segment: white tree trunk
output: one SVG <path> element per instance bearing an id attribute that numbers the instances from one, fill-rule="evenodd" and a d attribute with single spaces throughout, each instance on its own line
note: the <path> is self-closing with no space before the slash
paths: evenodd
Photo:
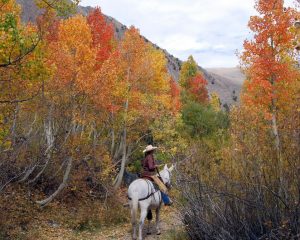
<path id="1" fill-rule="evenodd" d="M 278 130 L 277 122 L 276 113 L 273 112 L 272 115 L 272 129 L 274 137 L 275 145 L 276 150 L 278 155 L 280 155 L 280 140 Z"/>
<path id="2" fill-rule="evenodd" d="M 119 172 L 115 180 L 114 185 L 115 189 L 117 189 L 121 186 L 125 169 L 127 158 L 127 142 L 126 144 L 127 136 L 127 116 L 129 104 L 129 95 L 131 86 L 130 85 L 130 67 L 128 67 L 127 72 L 127 85 L 128 89 L 127 90 L 127 96 L 125 104 L 124 115 L 124 126 L 122 140 L 121 142 L 123 146 L 122 151 L 121 167 Z"/>
<path id="3" fill-rule="evenodd" d="M 115 189 L 117 189 L 121 186 L 125 169 L 127 158 L 127 143 L 126 145 L 127 133 L 126 120 L 125 121 L 125 122 L 122 139 L 123 146 L 122 153 L 121 167 L 116 179 L 115 185 Z M 127 115 L 128 105 L 128 100 L 127 98 L 125 105 L 125 115 L 126 113 Z M 125 118 L 126 118 L 126 114 L 125 116 Z"/>

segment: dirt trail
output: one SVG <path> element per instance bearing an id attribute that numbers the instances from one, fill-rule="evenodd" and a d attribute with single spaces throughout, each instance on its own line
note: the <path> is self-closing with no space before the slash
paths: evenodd
<path id="1" fill-rule="evenodd" d="M 162 208 L 160 225 L 161 229 L 161 235 L 156 235 L 155 221 L 151 221 L 150 226 L 151 235 L 147 235 L 146 232 L 147 225 L 145 223 L 143 234 L 145 240 L 161 240 L 174 239 L 172 236 L 178 232 L 182 231 L 183 227 L 178 215 L 175 210 L 170 208 L 166 207 Z M 123 225 L 118 226 L 114 226 L 111 228 L 104 229 L 103 231 L 99 232 L 90 238 L 88 239 L 95 240 L 132 240 L 132 229 L 131 224 L 128 223 Z"/>
<path id="2" fill-rule="evenodd" d="M 132 228 L 130 222 L 127 223 L 118 225 L 114 225 L 102 228 L 91 232 L 89 231 L 84 231 L 79 233 L 66 228 L 58 227 L 54 227 L 43 229 L 44 234 L 39 238 L 42 240 L 132 240 Z M 182 240 L 186 238 L 177 237 L 183 233 L 183 226 L 179 218 L 178 214 L 174 207 L 163 207 L 161 211 L 161 219 L 160 223 L 161 231 L 161 235 L 156 235 L 155 221 L 151 221 L 150 227 L 151 231 L 151 235 L 146 235 L 146 223 L 144 229 L 144 240 L 169 240 L 173 239 Z M 155 213 L 153 217 L 155 220 Z"/>

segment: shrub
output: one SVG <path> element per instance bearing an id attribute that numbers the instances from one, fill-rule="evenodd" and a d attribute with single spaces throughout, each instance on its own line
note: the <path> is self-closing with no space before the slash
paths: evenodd
<path id="1" fill-rule="evenodd" d="M 202 105 L 195 102 L 191 102 L 183 106 L 182 113 L 182 118 L 187 130 L 192 137 L 204 137 L 212 135 L 220 129 L 224 129 L 228 128 L 229 124 L 229 120 L 227 114 L 221 111 L 217 112 L 209 105 Z"/>
<path id="2" fill-rule="evenodd" d="M 218 240 L 231 239 L 243 239 L 247 240 L 258 239 L 299 239 L 300 235 L 299 206 L 290 205 L 286 206 L 282 203 L 280 198 L 269 189 L 253 185 L 247 185 L 240 182 L 235 182 L 224 179 L 224 188 L 217 188 L 204 183 L 200 179 L 194 180 L 186 177 L 181 180 L 182 200 L 181 212 L 183 221 L 188 235 L 190 239 Z"/>

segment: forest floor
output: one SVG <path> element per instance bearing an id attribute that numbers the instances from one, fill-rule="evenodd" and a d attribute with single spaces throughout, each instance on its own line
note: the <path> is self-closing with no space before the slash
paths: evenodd
<path id="1" fill-rule="evenodd" d="M 128 240 L 132 239 L 132 228 L 130 222 L 128 222 L 110 226 L 103 227 L 98 229 L 81 231 L 75 231 L 71 229 L 66 229 L 61 226 L 53 224 L 49 225 L 41 224 L 42 230 L 38 232 L 43 232 L 42 237 L 40 234 L 40 240 Z M 161 219 L 160 223 L 161 229 L 161 235 L 156 235 L 155 221 L 151 221 L 150 226 L 151 231 L 151 235 L 146 235 L 146 223 L 144 229 L 144 240 L 172 240 L 170 239 L 178 240 L 182 240 L 186 239 L 185 237 L 183 225 L 179 218 L 179 215 L 174 207 L 163 207 L 161 211 Z M 130 214 L 129 209 L 127 214 Z M 155 213 L 153 217 L 155 220 Z"/>

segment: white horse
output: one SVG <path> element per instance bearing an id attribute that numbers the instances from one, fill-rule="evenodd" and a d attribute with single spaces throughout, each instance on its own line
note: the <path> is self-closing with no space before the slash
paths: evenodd
<path id="1" fill-rule="evenodd" d="M 148 213 L 148 211 L 152 209 L 156 211 L 156 226 L 157 234 L 160 235 L 159 218 L 159 214 L 162 202 L 162 198 L 160 190 L 155 189 L 153 184 L 150 180 L 144 179 L 137 179 L 131 183 L 128 189 L 128 194 L 129 204 L 131 211 L 131 221 L 133 229 L 133 239 L 136 239 L 136 225 L 138 206 L 141 211 L 139 225 L 139 240 L 142 240 L 142 231 L 145 219 Z M 174 168 L 173 164 L 169 169 L 166 163 L 163 170 L 159 173 L 165 185 L 169 187 L 171 186 L 170 180 L 171 178 L 171 173 Z M 148 227 L 148 234 L 150 234 Z"/>

